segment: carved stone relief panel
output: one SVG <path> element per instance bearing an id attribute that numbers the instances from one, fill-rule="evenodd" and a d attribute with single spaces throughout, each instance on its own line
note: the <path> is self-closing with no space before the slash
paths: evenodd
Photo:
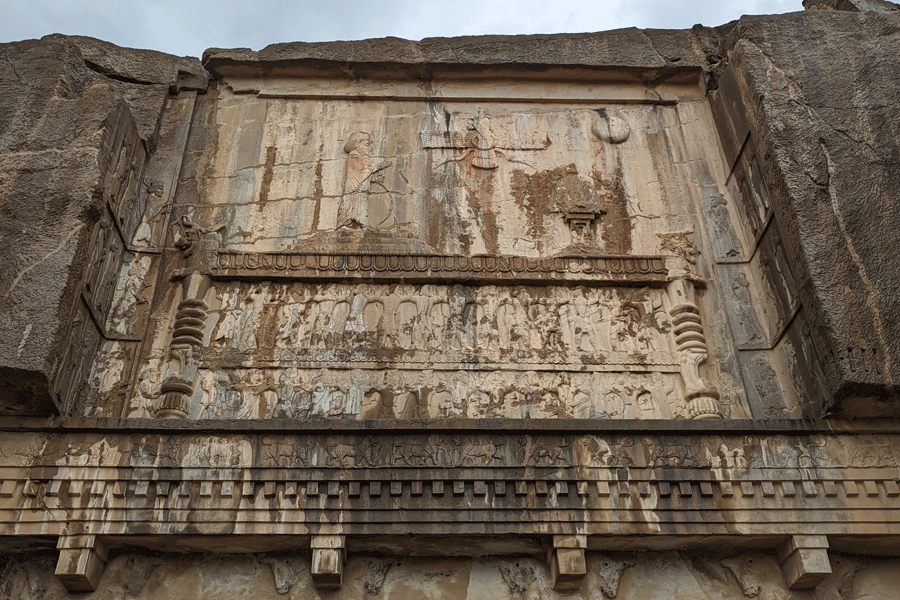
<path id="1" fill-rule="evenodd" d="M 138 224 L 140 217 L 140 210 L 135 210 L 137 203 L 145 163 L 147 159 L 147 152 L 132 121 L 128 119 L 119 119 L 111 151 L 112 159 L 109 163 L 104 180 L 104 194 L 106 202 L 117 223 L 118 227 L 126 239 L 130 239 Z"/>
<path id="2" fill-rule="evenodd" d="M 136 324 L 146 322 L 148 315 L 153 283 L 156 275 L 157 261 L 155 256 L 126 253 L 122 264 L 120 268 L 111 306 L 106 323 L 106 331 L 110 334 L 114 334 L 122 336 L 132 336 L 139 335 L 141 331 L 136 331 Z"/>
<path id="3" fill-rule="evenodd" d="M 76 404 L 72 406 L 73 412 L 79 415 L 92 416 L 117 417 L 121 414 L 123 402 L 130 392 L 128 378 L 130 370 L 135 363 L 134 358 L 137 348 L 135 343 L 127 341 L 105 340 L 101 344 L 93 360 L 90 372 L 78 394 Z"/>
<path id="4" fill-rule="evenodd" d="M 746 233 L 741 225 L 739 209 L 735 205 L 734 197 L 730 193 L 726 195 L 721 193 L 717 190 L 710 190 L 703 196 L 703 210 L 710 232 L 710 241 L 713 248 L 713 257 L 720 262 L 737 262 L 746 260 L 752 253 L 754 241 L 745 239 Z"/>
<path id="5" fill-rule="evenodd" d="M 286 419 L 333 418 L 341 419 L 542 418 L 651 419 L 688 418 L 687 409 L 682 406 L 678 392 L 679 378 L 677 373 L 602 373 L 525 371 L 463 371 L 450 373 L 431 370 L 289 369 L 231 369 L 215 371 L 201 370 L 199 378 L 202 395 L 193 402 L 190 418 L 213 419 L 248 419 L 263 418 Z"/>
<path id="6" fill-rule="evenodd" d="M 755 418 L 815 418 L 821 415 L 825 395 L 823 387 L 824 377 L 804 314 L 801 310 L 776 346 L 771 351 L 743 351 L 739 353 Z"/>
<path id="7" fill-rule="evenodd" d="M 774 305 L 774 295 L 767 282 L 762 279 L 758 270 L 747 264 L 720 264 L 717 269 L 722 276 L 722 283 L 726 300 L 725 304 L 735 341 L 739 348 L 761 349 L 769 348 L 779 334 L 785 323 L 780 320 Z"/>
<path id="8" fill-rule="evenodd" d="M 55 387 L 53 391 L 57 396 L 61 407 L 65 410 L 71 410 L 84 390 L 93 367 L 95 357 L 102 344 L 102 334 L 97 327 L 91 315 L 90 309 L 84 302 L 79 300 L 74 308 L 69 327 L 70 335 L 69 341 L 56 368 Z"/>
<path id="9" fill-rule="evenodd" d="M 191 126 L 191 119 L 195 105 L 196 93 L 182 93 L 177 97 L 169 99 L 159 125 L 159 133 L 154 150 L 147 163 L 133 216 L 136 223 L 134 228 L 129 228 L 131 245 L 135 248 L 154 249 L 160 245 L 165 236 L 165 227 L 172 200 L 178 185 Z M 188 188 L 194 187 L 189 180 L 183 183 Z"/>
<path id="10" fill-rule="evenodd" d="M 305 600 L 378 597 L 384 600 L 407 600 L 414 592 L 418 597 L 475 600 L 489 596 L 497 600 L 587 598 L 604 599 L 641 597 L 647 600 L 691 600 L 702 597 L 725 600 L 770 599 L 794 599 L 861 600 L 893 597 L 899 560 L 887 558 L 876 560 L 834 553 L 830 558 L 831 574 L 812 591 L 790 591 L 775 552 L 747 551 L 721 554 L 712 550 L 585 553 L 585 579 L 577 592 L 553 590 L 550 567 L 528 540 L 521 541 L 524 556 L 476 559 L 459 557 L 423 558 L 404 556 L 407 548 L 381 540 L 358 543 L 344 570 L 342 590 L 335 592 L 315 590 L 308 554 L 290 548 L 260 547 L 258 554 L 193 553 L 174 558 L 125 551 L 111 558 L 96 594 L 100 598 L 126 594 L 135 600 L 160 599 L 159 589 L 166 590 L 164 597 L 173 600 L 233 594 L 236 588 L 255 598 L 301 598 Z M 54 558 L 24 554 L 12 558 L 5 573 L 4 588 L 13 597 L 23 600 L 62 600 L 70 597 L 60 581 L 53 576 Z M 471 550 L 472 538 L 457 540 L 443 539 L 441 552 L 464 556 Z M 499 550 L 485 554 L 506 554 Z"/>
<path id="11" fill-rule="evenodd" d="M 643 434 L 526 435 L 521 433 L 448 433 L 339 435 L 284 433 L 240 433 L 213 435 L 198 433 L 165 434 L 132 432 L 119 434 L 81 433 L 66 434 L 55 446 L 45 449 L 26 434 L 10 434 L 0 441 L 0 458 L 4 466 L 49 464 L 61 467 L 114 466 L 148 469 L 176 467 L 210 469 L 232 466 L 246 468 L 316 468 L 333 465 L 338 454 L 353 458 L 351 468 L 437 467 L 429 454 L 429 444 L 459 449 L 454 466 L 522 467 L 526 466 L 616 468 L 674 467 L 702 471 L 720 481 L 746 478 L 753 481 L 791 477 L 837 481 L 868 477 L 895 482 L 895 471 L 829 473 L 828 469 L 895 469 L 900 453 L 900 436 L 879 434 L 749 435 L 671 435 Z M 751 470 L 786 470 L 792 473 L 755 473 Z M 230 474 L 200 473 L 212 480 Z M 43 458 L 35 458 L 35 452 L 44 452 Z M 615 479 L 615 473 L 604 474 Z M 666 479 L 660 472 L 654 476 Z"/>
<path id="12" fill-rule="evenodd" d="M 105 215 L 95 226 L 91 240 L 91 248 L 89 252 L 85 274 L 83 290 L 86 296 L 86 300 L 100 320 L 104 322 L 109 314 L 118 278 L 120 265 L 123 258 L 124 244 L 117 228 Z"/>
<path id="13" fill-rule="evenodd" d="M 768 223 L 771 216 L 771 204 L 768 191 L 761 174 L 755 148 L 755 142 L 751 139 L 745 146 L 728 181 L 728 185 L 733 197 L 740 201 L 739 222 L 744 224 L 745 234 L 748 240 L 758 240 Z"/>
<path id="14" fill-rule="evenodd" d="M 691 159 L 704 162 L 707 156 L 654 157 L 675 148 L 695 148 L 683 142 L 702 126 L 693 118 L 681 123 L 674 108 L 662 106 L 596 106 L 508 102 L 478 103 L 434 100 L 426 102 L 272 99 L 224 93 L 215 115 L 219 139 L 217 154 L 204 156 L 198 170 L 198 223 L 231 223 L 224 247 L 235 250 L 261 252 L 330 245 L 341 232 L 346 239 L 379 233 L 415 240 L 439 253 L 549 256 L 560 253 L 653 254 L 657 245 L 656 232 L 682 227 L 678 221 L 690 212 L 684 199 L 685 175 L 667 164 Z"/>
<path id="15" fill-rule="evenodd" d="M 220 307 L 211 311 L 217 317 L 206 360 L 228 360 L 235 364 L 368 364 L 387 363 L 465 368 L 471 364 L 533 364 L 543 369 L 555 365 L 576 364 L 599 370 L 621 369 L 621 365 L 652 369 L 679 364 L 669 332 L 668 295 L 655 288 L 604 288 L 541 286 L 386 285 L 372 284 L 277 284 L 266 282 L 254 284 L 236 282 L 217 285 Z"/>
<path id="16" fill-rule="evenodd" d="M 754 262 L 754 267 L 760 271 L 762 280 L 766 281 L 772 294 L 775 312 L 778 316 L 778 322 L 783 326 L 793 318 L 795 312 L 799 306 L 798 285 L 779 232 L 777 223 L 773 221 L 767 229 L 760 242 Z"/>

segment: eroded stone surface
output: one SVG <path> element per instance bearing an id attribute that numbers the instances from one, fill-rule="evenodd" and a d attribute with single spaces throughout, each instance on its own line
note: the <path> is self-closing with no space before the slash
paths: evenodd
<path id="1" fill-rule="evenodd" d="M 723 130 L 752 131 L 750 142 L 736 141 L 744 147 L 732 175 L 733 184 L 747 190 L 743 197 L 752 201 L 748 212 L 760 215 L 749 220 L 765 222 L 773 215 L 780 241 L 772 241 L 790 257 L 796 289 L 788 279 L 781 296 L 801 298 L 810 333 L 822 365 L 828 409 L 850 416 L 896 415 L 895 385 L 898 379 L 897 304 L 892 297 L 898 282 L 896 263 L 898 214 L 892 191 L 897 185 L 897 123 L 893 77 L 885 70 L 893 61 L 898 13 L 836 11 L 799 12 L 774 20 L 770 18 L 743 19 L 725 40 L 729 64 L 721 77 L 731 94 L 739 85 L 744 108 L 722 109 L 730 115 L 720 120 Z M 768 258 L 769 268 L 780 269 L 777 256 Z M 789 41 L 779 33 L 789 29 L 796 32 Z M 847 42 L 836 45 L 829 42 L 833 35 Z M 739 145 L 725 151 L 734 157 Z"/>
<path id="2" fill-rule="evenodd" d="M 104 598 L 122 595 L 139 600 L 203 598 L 231 598 L 237 595 L 266 599 L 340 599 L 429 597 L 459 600 L 488 599 L 537 599 L 566 598 L 626 599 L 639 598 L 675 600 L 705 598 L 741 600 L 748 597 L 801 599 L 816 598 L 859 600 L 890 597 L 893 588 L 889 574 L 898 568 L 895 559 L 867 565 L 854 558 L 835 555 L 831 559 L 834 572 L 812 592 L 788 591 L 774 555 L 753 552 L 723 557 L 701 552 L 686 551 L 638 554 L 588 552 L 586 582 L 576 593 L 555 592 L 550 588 L 548 566 L 530 556 L 510 559 L 425 559 L 379 556 L 355 556 L 348 563 L 347 584 L 337 592 L 318 591 L 314 588 L 305 552 L 248 555 L 235 557 L 195 554 L 182 555 L 147 555 L 123 553 L 111 560 L 98 590 L 87 598 Z M 48 571 L 52 558 L 13 557 L 5 566 L 0 593 L 25 600 L 68 598 L 67 593 Z"/>
<path id="3" fill-rule="evenodd" d="M 6 415 L 62 413 L 56 420 L 0 418 L 0 547 L 4 552 L 0 596 L 53 599 L 95 587 L 92 598 L 258 597 L 263 598 L 717 598 L 866 599 L 891 595 L 892 552 L 900 535 L 900 442 L 893 422 L 827 421 L 822 417 L 893 417 L 898 353 L 895 316 L 896 140 L 893 63 L 898 16 L 855 8 L 743 19 L 726 27 L 676 32 L 621 30 L 601 34 L 281 44 L 260 50 L 208 50 L 204 59 L 213 83 L 198 62 L 64 35 L 3 46 L 0 132 L 0 213 L 10 268 L 0 271 L 0 406 Z"/>

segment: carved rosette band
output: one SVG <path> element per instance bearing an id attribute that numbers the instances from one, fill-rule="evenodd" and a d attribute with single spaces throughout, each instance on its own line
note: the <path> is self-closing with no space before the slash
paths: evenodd
<path id="1" fill-rule="evenodd" d="M 399 273 L 405 278 L 418 275 L 431 279 L 436 278 L 474 280 L 494 280 L 498 277 L 511 278 L 521 282 L 528 280 L 579 279 L 602 282 L 633 281 L 643 283 L 664 283 L 669 273 L 665 258 L 660 256 L 608 256 L 602 257 L 580 256 L 543 258 L 496 256 L 329 254 L 244 253 L 213 251 L 205 253 L 205 261 L 210 274 L 217 279 L 229 279 L 242 276 L 284 278 L 363 278 L 381 279 L 396 278 Z"/>
<path id="2" fill-rule="evenodd" d="M 188 418 L 190 399 L 194 394 L 198 370 L 198 350 L 203 344 L 204 331 L 206 326 L 208 306 L 203 299 L 211 284 L 209 278 L 195 272 L 183 280 L 183 300 L 179 303 L 175 317 L 173 334 L 169 352 L 168 373 L 160 388 L 161 395 L 154 412 L 156 418 Z"/>
<path id="3" fill-rule="evenodd" d="M 669 313 L 672 320 L 676 349 L 680 356 L 681 374 L 685 389 L 684 399 L 688 409 L 689 416 L 694 419 L 720 418 L 721 414 L 718 407 L 719 392 L 702 378 L 699 371 L 701 363 L 705 361 L 709 354 L 699 308 L 695 301 L 695 289 L 693 283 L 685 279 L 676 279 L 670 283 L 667 290 L 672 304 Z"/>

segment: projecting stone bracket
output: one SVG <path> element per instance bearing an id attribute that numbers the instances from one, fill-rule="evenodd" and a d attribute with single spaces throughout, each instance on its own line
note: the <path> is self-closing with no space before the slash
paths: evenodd
<path id="1" fill-rule="evenodd" d="M 69 592 L 91 592 L 97 589 L 107 561 L 107 546 L 94 535 L 79 535 L 77 536 L 60 536 L 57 546 L 60 552 L 55 575 Z"/>
<path id="2" fill-rule="evenodd" d="M 314 585 L 318 590 L 331 590 L 340 589 L 342 585 L 343 568 L 346 558 L 345 535 L 321 535 L 311 538 L 312 557 L 311 572 Z"/>
<path id="3" fill-rule="evenodd" d="M 788 588 L 792 590 L 804 590 L 813 589 L 832 573 L 828 553 L 828 541 L 825 535 L 794 535 L 777 548 L 778 556 Z"/>
<path id="4" fill-rule="evenodd" d="M 548 552 L 548 560 L 550 567 L 552 588 L 557 591 L 571 591 L 579 588 L 587 573 L 585 554 L 587 546 L 585 535 L 554 535 L 552 545 Z"/>

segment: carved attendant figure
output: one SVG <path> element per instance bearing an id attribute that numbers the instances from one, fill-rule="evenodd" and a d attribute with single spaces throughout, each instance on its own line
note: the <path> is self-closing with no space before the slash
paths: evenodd
<path id="1" fill-rule="evenodd" d="M 373 163 L 368 156 L 370 141 L 370 134 L 366 132 L 352 132 L 349 137 L 343 149 L 347 155 L 343 194 L 338 211 L 337 228 L 370 228 L 368 199 L 367 197 L 371 183 L 381 184 L 384 176 L 379 172 L 390 166 L 390 162 L 378 164 Z"/>

